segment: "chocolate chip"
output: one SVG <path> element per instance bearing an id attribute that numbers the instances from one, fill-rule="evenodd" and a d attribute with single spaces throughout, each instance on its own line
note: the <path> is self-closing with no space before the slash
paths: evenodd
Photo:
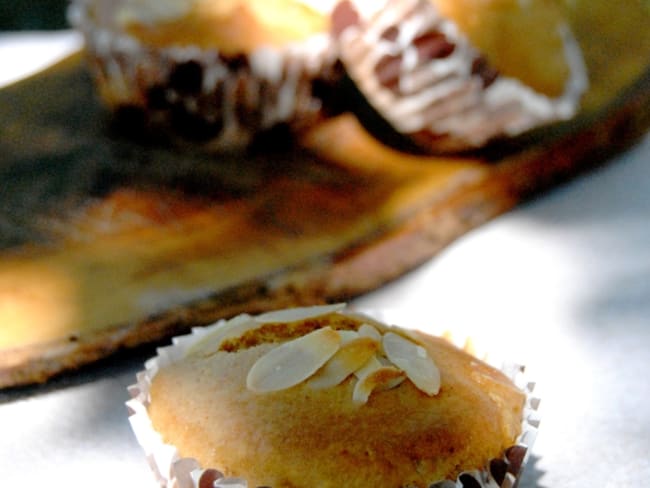
<path id="1" fill-rule="evenodd" d="M 147 102 L 149 107 L 154 110 L 158 110 L 166 108 L 169 104 L 167 99 L 166 92 L 166 87 L 159 85 L 153 85 L 147 92 Z"/>
<path id="2" fill-rule="evenodd" d="M 224 57 L 222 60 L 230 71 L 236 71 L 245 69 L 249 66 L 249 62 L 247 58 L 244 54 L 239 54 L 226 58 Z"/>
<path id="3" fill-rule="evenodd" d="M 483 87 L 488 87 L 496 80 L 499 75 L 498 71 L 489 65 L 488 61 L 484 57 L 480 56 L 473 60 L 472 67 L 472 75 L 476 75 L 480 77 L 483 83 Z"/>
<path id="4" fill-rule="evenodd" d="M 396 41 L 398 37 L 399 33 L 399 29 L 395 26 L 391 26 L 383 32 L 381 38 L 389 41 L 392 42 Z"/>
<path id="5" fill-rule="evenodd" d="M 375 72 L 378 82 L 385 87 L 394 91 L 397 91 L 399 84 L 400 72 L 402 61 L 402 56 L 384 55 L 378 62 L 375 68 Z"/>
<path id="6" fill-rule="evenodd" d="M 442 59 L 451 55 L 455 49 L 455 45 L 449 41 L 443 33 L 434 30 L 416 38 L 413 42 L 417 49 L 420 60 Z"/>
<path id="7" fill-rule="evenodd" d="M 201 91 L 203 76 L 203 68 L 197 61 L 189 61 L 177 65 L 170 74 L 169 81 L 170 87 L 182 94 L 196 94 Z"/>

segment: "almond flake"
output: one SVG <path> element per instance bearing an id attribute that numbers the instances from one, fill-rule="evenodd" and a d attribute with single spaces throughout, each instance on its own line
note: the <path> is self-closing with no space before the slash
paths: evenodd
<path id="1" fill-rule="evenodd" d="M 438 369 L 423 347 L 395 333 L 389 332 L 384 335 L 383 340 L 383 348 L 389 360 L 399 368 L 405 372 L 408 377 L 417 388 L 429 395 L 434 395 L 438 393 L 440 388 L 440 373 Z"/>
<path id="2" fill-rule="evenodd" d="M 241 336 L 248 331 L 259 328 L 261 325 L 255 321 L 250 315 L 245 314 L 241 314 L 215 327 L 215 330 L 205 335 L 196 343 L 188 349 L 186 355 L 193 355 L 206 357 L 216 353 L 220 348 L 221 344 L 226 340 L 233 339 Z"/>
<path id="3" fill-rule="evenodd" d="M 405 373 L 394 367 L 390 366 L 382 366 L 358 380 L 353 391 L 353 400 L 355 403 L 362 404 L 366 403 L 370 395 L 374 391 L 381 391 L 393 388 L 399 385 L 406 377 Z"/>
<path id="4" fill-rule="evenodd" d="M 360 379 L 381 368 L 382 364 L 375 354 L 369 358 L 367 362 L 354 372 L 355 376 Z"/>
<path id="5" fill-rule="evenodd" d="M 357 338 L 343 344 L 333 357 L 319 370 L 310 379 L 307 384 L 311 387 L 317 389 L 332 387 L 337 385 L 343 381 L 362 366 L 374 355 L 378 348 L 378 343 L 373 339 L 366 337 L 357 337 Z"/>
<path id="6" fill-rule="evenodd" d="M 336 332 L 338 332 L 341 338 L 341 345 L 343 345 L 360 337 L 359 333 L 357 331 L 351 330 L 339 330 Z"/>
<path id="7" fill-rule="evenodd" d="M 340 335 L 330 327 L 324 327 L 299 338 L 286 342 L 271 350 L 255 362 L 247 376 L 247 388 L 257 392 L 268 392 L 282 390 L 296 385 L 310 377 L 320 368 L 336 353 L 340 346 Z"/>
<path id="8" fill-rule="evenodd" d="M 369 315 L 359 312 L 348 310 L 343 310 L 342 314 L 346 316 L 354 319 L 361 323 L 370 325 L 377 329 L 382 334 L 390 330 L 391 327 L 384 323 L 376 319 Z"/>
<path id="9" fill-rule="evenodd" d="M 373 326 L 367 323 L 363 323 L 358 330 L 359 335 L 364 337 L 368 337 L 372 338 L 381 343 L 382 339 L 381 333 Z"/>
<path id="10" fill-rule="evenodd" d="M 414 329 L 410 329 L 400 328 L 399 333 L 409 340 L 419 345 L 422 339 L 421 336 L 421 332 L 418 332 L 420 331 Z"/>
<path id="11" fill-rule="evenodd" d="M 262 324 L 266 323 L 293 322 L 318 317 L 339 311 L 346 307 L 344 303 L 339 303 L 339 304 L 304 307 L 299 307 L 268 312 L 259 315 L 255 317 L 255 321 Z"/>

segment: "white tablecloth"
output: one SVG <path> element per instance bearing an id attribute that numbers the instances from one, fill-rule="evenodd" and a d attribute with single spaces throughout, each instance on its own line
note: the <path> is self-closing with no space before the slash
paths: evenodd
<path id="1" fill-rule="evenodd" d="M 383 310 L 408 323 L 431 323 L 472 336 L 477 344 L 495 355 L 526 363 L 541 398 L 542 425 L 521 487 L 565 488 L 646 486 L 650 484 L 650 228 L 650 136 L 606 166 L 580 178 L 471 232 L 421 268 L 354 303 L 360 307 Z M 144 458 L 131 433 L 124 404 L 127 385 L 131 384 L 147 353 L 113 359 L 40 388 L 0 393 L 0 486 L 155 487 Z M 0 86 L 35 70 L 81 45 L 80 39 L 71 32 L 0 35 Z"/>

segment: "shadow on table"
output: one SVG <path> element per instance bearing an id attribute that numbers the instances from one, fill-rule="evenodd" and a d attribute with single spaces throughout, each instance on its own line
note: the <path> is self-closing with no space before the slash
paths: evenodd
<path id="1" fill-rule="evenodd" d="M 542 484 L 541 480 L 545 473 L 539 468 L 538 463 L 541 458 L 533 454 L 532 454 L 528 461 L 523 474 L 519 481 L 518 488 L 551 488 Z"/>
<path id="2" fill-rule="evenodd" d="M 569 186 L 560 187 L 553 191 L 544 195 L 544 201 L 541 205 L 537 202 L 531 202 L 526 210 L 527 216 L 537 221 L 556 226 L 601 225 L 607 226 L 623 219 L 630 220 L 643 220 L 650 224 L 650 199 L 647 192 L 650 187 L 650 168 L 648 157 L 650 150 L 650 132 L 646 137 L 624 152 L 616 156 L 609 164 L 596 169 L 571 182 Z"/>
<path id="3" fill-rule="evenodd" d="M 122 351 L 108 358 L 88 366 L 83 367 L 77 370 L 67 372 L 50 380 L 44 384 L 30 385 L 0 390 L 0 404 L 41 396 L 61 390 L 68 389 L 92 383 L 98 380 L 118 377 L 133 374 L 133 383 L 135 383 L 135 374 L 144 368 L 144 362 L 156 354 L 156 348 L 161 344 L 155 344 Z"/>
<path id="4" fill-rule="evenodd" d="M 568 187 L 560 188 L 543 200 L 531 204 L 526 211 L 526 218 L 543 224 L 551 230 L 558 229 L 567 235 L 568 242 L 567 249 L 580 249 L 572 257 L 571 263 L 578 277 L 583 277 L 585 288 L 576 312 L 580 322 L 598 328 L 607 328 L 609 324 L 650 324 L 650 200 L 648 192 L 650 188 L 650 133 L 638 144 L 622 154 L 611 164 L 575 181 Z"/>

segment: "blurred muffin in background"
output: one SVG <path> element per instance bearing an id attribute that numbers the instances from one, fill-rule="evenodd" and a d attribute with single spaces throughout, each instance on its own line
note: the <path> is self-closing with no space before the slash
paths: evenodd
<path id="1" fill-rule="evenodd" d="M 295 0 L 186 0 L 182 1 L 128 0 L 74 0 L 70 8 L 70 22 L 85 34 L 88 54 L 102 100 L 118 114 L 128 115 L 126 122 L 181 141 L 189 141 L 209 149 L 227 149 L 245 146 L 260 133 L 278 127 L 300 128 L 319 117 L 323 105 L 318 92 L 334 79 L 336 57 L 329 33 L 329 10 L 318 3 Z"/>
<path id="2" fill-rule="evenodd" d="M 563 3 L 557 0 L 380 0 L 373 11 L 359 9 L 354 1 L 342 0 L 333 12 L 333 29 L 337 36 L 340 55 L 358 100 L 355 112 L 366 127 L 385 140 L 393 140 L 407 148 L 430 153 L 446 153 L 477 149 L 495 139 L 514 136 L 543 125 L 573 117 L 579 108 L 580 98 L 589 85 L 580 47 L 572 35 Z"/>

